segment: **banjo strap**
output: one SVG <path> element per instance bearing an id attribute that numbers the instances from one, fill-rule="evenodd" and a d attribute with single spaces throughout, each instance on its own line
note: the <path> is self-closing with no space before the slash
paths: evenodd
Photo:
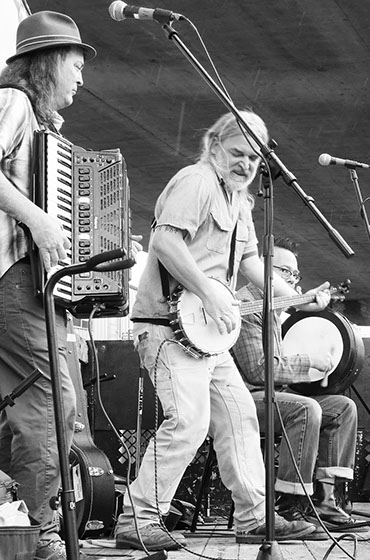
<path id="1" fill-rule="evenodd" d="M 159 271 L 161 280 L 162 288 L 162 292 L 164 296 L 168 301 L 170 298 L 170 279 L 171 275 L 169 274 L 167 270 L 162 263 L 158 260 Z M 151 223 L 151 229 L 154 231 L 157 224 L 156 218 L 154 216 Z"/>
<path id="2" fill-rule="evenodd" d="M 235 259 L 236 233 L 237 235 L 237 224 L 236 224 L 231 238 L 229 260 L 227 278 L 229 283 L 232 278 L 234 273 Z"/>
<path id="3" fill-rule="evenodd" d="M 161 280 L 162 288 L 162 292 L 164 296 L 167 300 L 170 299 L 170 278 L 171 276 L 161 262 L 158 260 L 159 269 Z"/>

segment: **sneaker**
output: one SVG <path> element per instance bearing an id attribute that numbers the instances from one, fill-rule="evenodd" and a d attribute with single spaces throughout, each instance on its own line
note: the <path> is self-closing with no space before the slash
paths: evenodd
<path id="1" fill-rule="evenodd" d="M 177 550 L 186 546 L 185 538 L 181 533 L 175 532 L 170 534 L 162 528 L 162 526 L 158 523 L 152 523 L 139 529 L 141 538 L 145 547 L 148 551 L 173 550 Z M 116 536 L 116 547 L 122 549 L 132 548 L 135 549 L 143 550 L 143 547 L 138 536 L 135 526 L 131 524 L 125 529 L 120 529 Z"/>
<path id="2" fill-rule="evenodd" d="M 293 521 L 289 522 L 279 515 L 275 514 L 275 541 L 300 540 L 306 540 L 307 536 L 313 533 L 316 529 L 315 525 L 306 521 Z M 264 524 L 248 532 L 246 531 L 236 531 L 236 543 L 253 543 L 258 544 L 266 540 L 266 525 Z"/>
<path id="3" fill-rule="evenodd" d="M 307 512 L 309 503 L 306 497 L 293 495 L 289 495 L 291 500 L 277 500 L 277 510 L 280 516 L 284 517 L 284 519 L 290 522 L 295 521 L 306 521 L 314 524 L 316 528 L 314 532 L 307 536 L 304 540 L 327 540 L 329 537 L 326 531 L 322 527 L 317 519 L 313 517 L 308 517 Z"/>
<path id="4" fill-rule="evenodd" d="M 51 541 L 45 540 L 40 540 L 37 546 L 35 555 L 34 560 L 67 560 L 67 556 L 66 549 L 64 542 L 60 540 L 55 540 Z M 79 560 L 88 560 L 88 557 L 80 552 Z"/>

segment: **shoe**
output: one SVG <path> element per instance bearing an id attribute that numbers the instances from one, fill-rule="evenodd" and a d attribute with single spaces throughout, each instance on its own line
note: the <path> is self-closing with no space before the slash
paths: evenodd
<path id="1" fill-rule="evenodd" d="M 315 508 L 321 520 L 327 529 L 331 532 L 364 532 L 370 530 L 370 520 L 366 520 L 364 521 L 353 518 L 341 508 L 339 506 L 335 506 L 324 504 L 317 504 Z M 307 519 L 313 523 L 316 518 L 315 513 L 311 510 L 307 515 Z"/>
<path id="2" fill-rule="evenodd" d="M 326 528 L 332 532 L 363 532 L 369 530 L 370 520 L 362 521 L 352 518 L 350 514 L 343 510 L 337 503 L 335 492 L 335 485 L 325 482 L 317 481 L 314 498 L 314 503 L 316 511 Z M 312 520 L 317 517 L 311 507 L 308 513 L 308 518 Z"/>
<path id="3" fill-rule="evenodd" d="M 315 525 L 306 521 L 288 521 L 279 515 L 275 514 L 275 541 L 300 540 L 306 540 L 307 536 L 312 534 L 316 529 Z M 266 525 L 264 524 L 249 532 L 243 531 L 236 531 L 236 543 L 253 543 L 258 544 L 266 540 Z"/>
<path id="4" fill-rule="evenodd" d="M 307 536 L 304 540 L 327 540 L 329 537 L 326 531 L 322 527 L 316 517 L 308 517 L 306 513 L 308 509 L 309 505 L 308 499 L 304 496 L 287 494 L 283 494 L 276 500 L 276 508 L 279 514 L 286 520 L 291 522 L 294 521 L 306 521 L 314 524 L 316 528 L 314 532 Z"/>
<path id="5" fill-rule="evenodd" d="M 49 540 L 40 540 L 37 546 L 35 555 L 34 560 L 67 560 L 67 556 L 65 544 L 63 541 L 59 540 L 47 541 Z M 80 552 L 79 560 L 88 560 L 88 557 L 84 554 Z"/>
<path id="6" fill-rule="evenodd" d="M 159 523 L 152 523 L 139 529 L 141 538 L 145 547 L 148 551 L 173 550 L 177 550 L 186 546 L 185 538 L 181 533 L 175 532 L 170 534 L 162 528 Z M 130 524 L 128 528 L 119 531 L 116 536 L 116 547 L 122 549 L 132 548 L 135 549 L 143 550 L 143 548 L 134 525 Z"/>

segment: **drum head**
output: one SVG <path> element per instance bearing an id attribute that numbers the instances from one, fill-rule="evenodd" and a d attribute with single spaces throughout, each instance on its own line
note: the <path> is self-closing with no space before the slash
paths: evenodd
<path id="1" fill-rule="evenodd" d="M 323 394 L 337 394 L 342 393 L 351 386 L 360 372 L 364 361 L 364 347 L 362 339 L 355 326 L 345 317 L 339 313 L 326 309 L 318 313 L 311 313 L 299 311 L 290 316 L 282 325 L 283 343 L 284 354 L 298 354 L 323 353 L 330 352 L 333 357 L 333 367 L 328 378 L 328 387 L 322 387 L 320 381 L 309 383 L 291 384 L 290 388 L 298 393 L 309 396 Z"/>

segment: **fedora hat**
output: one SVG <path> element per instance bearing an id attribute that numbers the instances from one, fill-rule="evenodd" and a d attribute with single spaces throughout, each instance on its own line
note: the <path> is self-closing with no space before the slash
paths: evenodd
<path id="1" fill-rule="evenodd" d="M 81 48 L 87 61 L 93 59 L 96 55 L 96 51 L 92 46 L 82 43 L 79 30 L 76 24 L 69 16 L 59 13 L 51 11 L 42 11 L 31 15 L 22 20 L 17 28 L 16 53 L 5 61 L 8 64 L 23 54 L 41 50 L 64 46 L 76 46 Z"/>

